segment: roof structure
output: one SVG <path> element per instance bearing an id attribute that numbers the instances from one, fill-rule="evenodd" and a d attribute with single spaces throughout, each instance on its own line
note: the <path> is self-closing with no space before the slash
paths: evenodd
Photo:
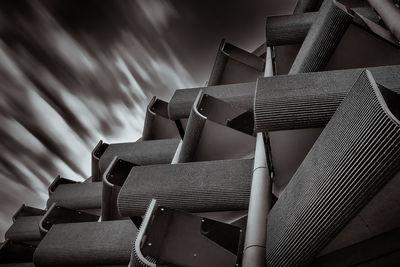
<path id="1" fill-rule="evenodd" d="M 130 143 L 109 144 L 99 141 L 92 153 L 92 176 L 80 184 L 58 175 L 50 185 L 47 206 L 45 210 L 23 205 L 15 214 L 0 250 L 0 266 L 355 266 L 398 266 L 400 262 L 400 90 L 400 43 L 396 36 L 400 13 L 397 1 L 385 1 L 384 7 L 373 9 L 363 1 L 299 0 L 293 15 L 268 17 L 266 23 L 266 42 L 251 53 L 222 40 L 206 87 L 176 90 L 169 103 L 154 97 L 147 106 L 142 138 Z M 355 55 L 343 56 L 350 40 L 357 45 L 376 51 L 360 59 Z"/>

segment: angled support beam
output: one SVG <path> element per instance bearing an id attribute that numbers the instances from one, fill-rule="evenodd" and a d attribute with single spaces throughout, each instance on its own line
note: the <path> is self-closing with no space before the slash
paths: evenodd
<path id="1" fill-rule="evenodd" d="M 168 112 L 168 103 L 160 99 L 158 99 L 154 96 L 149 103 L 146 109 L 145 121 L 142 136 L 142 141 L 150 140 L 165 139 L 169 139 L 178 138 L 180 135 L 180 129 L 176 126 L 174 121 L 169 119 Z"/>
<path id="2" fill-rule="evenodd" d="M 121 219 L 124 219 L 118 214 L 117 205 L 117 198 L 121 188 L 130 172 L 133 167 L 138 165 L 130 162 L 119 159 L 116 155 L 105 172 L 103 177 L 102 200 L 102 205 L 101 207 L 102 213 L 101 217 L 102 221 Z"/>
<path id="3" fill-rule="evenodd" d="M 244 82 L 250 82 L 256 80 L 256 78 L 262 76 L 264 68 L 264 59 L 228 43 L 223 39 L 220 44 L 211 74 L 208 83 L 209 86 L 217 85 L 230 84 Z"/>
<path id="4" fill-rule="evenodd" d="M 194 161 L 213 160 L 232 159 L 245 157 L 254 152 L 255 139 L 253 135 L 254 126 L 253 121 L 253 115 L 251 111 L 244 110 L 208 95 L 200 91 L 192 107 L 192 110 L 189 118 L 178 161 L 181 163 Z"/>
<path id="5" fill-rule="evenodd" d="M 315 143 L 305 159 L 273 207 L 268 217 L 267 235 L 267 253 L 266 257 L 268 266 L 284 266 L 307 265 L 344 227 L 368 202 L 382 187 L 400 171 L 400 109 L 400 95 L 377 84 L 368 69 L 361 75 Z"/>
<path id="6" fill-rule="evenodd" d="M 346 30 L 350 24 L 353 18 L 346 8 L 334 0 L 325 0 L 319 11 L 315 21 L 312 25 L 289 72 L 291 74 L 319 71 L 323 70 L 337 46 Z"/>

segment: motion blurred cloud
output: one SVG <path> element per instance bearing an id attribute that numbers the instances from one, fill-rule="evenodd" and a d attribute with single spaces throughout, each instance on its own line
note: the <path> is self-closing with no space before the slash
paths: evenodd
<path id="1" fill-rule="evenodd" d="M 74 180 L 83 180 L 89 176 L 90 152 L 100 138 L 111 142 L 134 141 L 140 137 L 144 118 L 143 110 L 154 93 L 168 98 L 174 87 L 190 87 L 195 85 L 191 77 L 170 49 L 163 49 L 166 44 L 151 46 L 144 36 L 137 37 L 132 30 L 124 29 L 122 22 L 115 23 L 118 34 L 108 35 L 114 38 L 105 45 L 97 45 L 99 39 L 91 33 L 79 32 L 74 34 L 53 16 L 55 6 L 46 6 L 46 2 L 28 1 L 23 3 L 23 8 L 14 7 L 8 18 L 16 23 L 15 28 L 2 28 L 2 39 L 0 45 L 0 74 L 3 78 L 0 93 L 2 97 L 0 122 L 6 126 L 0 133 L 2 140 L 0 148 L 3 152 L 0 156 L 0 184 L 3 206 L 1 211 L 0 232 L 2 237 L 10 222 L 11 215 L 23 203 L 44 207 L 48 185 L 55 176 L 59 174 Z M 142 24 L 162 28 L 168 16 L 167 5 L 152 4 L 157 8 L 157 18 L 146 17 Z M 7 7 L 0 16 L 7 17 Z M 142 4 L 142 8 L 153 8 L 148 6 Z"/>
<path id="2" fill-rule="evenodd" d="M 142 0 L 132 1 L 110 0 L 23 0 L 19 1 L 0 1 L 0 122 L 4 127 L 0 131 L 0 198 L 2 205 L 0 212 L 0 232 L 1 238 L 11 221 L 12 215 L 22 203 L 38 207 L 44 207 L 48 183 L 58 174 L 70 179 L 82 181 L 90 175 L 90 152 L 100 139 L 110 142 L 136 141 L 141 135 L 145 107 L 153 94 L 167 101 L 175 89 L 203 86 L 206 81 L 221 37 L 225 36 L 232 42 L 246 49 L 256 48 L 263 40 L 265 16 L 274 12 L 273 7 L 284 5 L 274 1 L 256 0 L 249 4 L 239 0 L 201 1 L 173 0 Z M 296 0 L 284 0 L 291 3 Z"/>

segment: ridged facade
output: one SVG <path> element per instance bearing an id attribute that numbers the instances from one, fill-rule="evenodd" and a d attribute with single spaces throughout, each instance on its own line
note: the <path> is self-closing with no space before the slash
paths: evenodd
<path id="1" fill-rule="evenodd" d="M 131 246 L 136 235 L 137 231 L 132 222 L 128 220 L 123 221 L 111 221 L 99 223 L 95 222 L 87 223 L 76 223 L 55 225 L 38 247 L 35 252 L 34 257 L 34 263 L 38 266 L 71 266 L 78 265 L 82 266 L 121 265 L 129 261 L 131 253 Z"/>
<path id="2" fill-rule="evenodd" d="M 371 75 L 368 71 L 362 74 L 346 98 L 325 128 L 268 216 L 266 266 L 300 266 L 308 264 L 318 253 L 374 195 L 382 186 L 400 170 L 400 122 L 391 112 L 386 103 L 390 103 L 393 96 L 383 97 Z M 398 95 L 394 93 L 395 100 L 398 101 Z"/>
<path id="3" fill-rule="evenodd" d="M 294 15 L 276 16 L 268 17 L 266 24 L 266 34 L 267 38 L 266 42 L 268 46 L 274 46 L 294 44 L 302 43 L 306 36 L 309 30 L 317 16 L 318 12 L 308 12 L 310 13 L 305 13 Z"/>
<path id="4" fill-rule="evenodd" d="M 167 165 L 160 165 L 137 167 L 130 173 L 119 194 L 118 201 L 118 207 L 119 211 L 122 216 L 135 216 L 143 214 L 152 199 L 155 198 L 160 205 L 192 212 L 232 210 L 239 210 L 246 209 L 248 205 L 250 191 L 253 160 L 249 159 L 243 160 L 231 160 L 209 161 Z"/>
<path id="5" fill-rule="evenodd" d="M 252 109 L 253 105 L 255 89 L 255 82 L 251 82 L 249 83 L 241 83 L 237 84 L 213 86 L 197 88 L 191 88 L 183 90 L 176 90 L 173 95 L 169 103 L 168 108 L 169 116 L 171 120 L 181 119 L 188 118 L 190 114 L 193 104 L 201 89 L 203 93 L 217 98 L 225 102 L 243 109 L 248 110 Z"/>
<path id="6" fill-rule="evenodd" d="M 260 132 L 324 127 L 328 122 L 363 70 L 361 69 L 351 69 L 347 70 L 342 70 L 284 75 L 258 79 L 256 87 L 256 93 L 254 103 L 254 110 L 256 131 Z M 385 66 L 369 68 L 377 82 L 400 94 L 400 66 Z"/>
<path id="7" fill-rule="evenodd" d="M 290 74 L 310 72 L 322 70 L 326 65 L 330 57 L 334 53 L 335 49 L 352 20 L 352 16 L 343 10 L 336 6 L 335 1 L 324 1 L 321 7 L 317 17 L 310 29 L 297 55 L 289 72 Z"/>
<path id="8" fill-rule="evenodd" d="M 393 52 L 393 35 L 389 40 L 380 35 L 385 28 L 377 13 L 363 4 L 356 8 L 346 7 L 334 0 L 299 0 L 292 15 L 267 17 L 265 42 L 251 53 L 222 40 L 218 50 L 207 86 L 175 91 L 169 103 L 153 97 L 147 107 L 141 138 L 127 143 L 104 143 L 101 139 L 92 152 L 91 177 L 80 183 L 57 175 L 48 188 L 49 196 L 45 210 L 23 205 L 13 216 L 13 223 L 5 235 L 6 241 L 0 245 L 0 266 L 104 266 L 123 267 L 132 266 L 254 267 L 267 266 L 398 266 L 400 261 L 400 219 L 400 64 L 400 54 Z M 372 49 L 353 37 L 354 32 L 366 38 L 373 34 L 371 44 L 381 42 L 383 49 L 371 54 L 371 63 L 351 57 L 350 65 L 335 65 L 351 39 L 350 49 Z M 381 55 L 399 55 L 399 60 L 385 57 Z M 284 71 L 279 70 L 282 62 L 287 65 Z M 369 20 L 361 19 L 363 13 Z"/>

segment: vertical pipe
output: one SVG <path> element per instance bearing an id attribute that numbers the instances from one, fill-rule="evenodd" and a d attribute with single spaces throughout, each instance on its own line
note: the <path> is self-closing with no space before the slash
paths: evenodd
<path id="1" fill-rule="evenodd" d="M 265 68 L 264 77 L 270 77 L 274 75 L 273 73 L 272 54 L 271 47 L 267 47 L 266 54 L 266 64 Z"/>
<path id="2" fill-rule="evenodd" d="M 265 265 L 267 219 L 268 213 L 271 207 L 272 195 L 272 185 L 268 167 L 263 133 L 257 133 L 257 137 L 252 181 L 250 197 L 245 241 L 242 265 L 245 267 L 257 267 Z M 271 48 L 267 46 L 266 57 L 265 77 L 273 76 L 273 69 Z"/>
<path id="3" fill-rule="evenodd" d="M 183 141 L 181 139 L 180 141 L 177 148 L 173 158 L 171 162 L 171 164 L 175 164 L 179 163 L 179 156 L 180 154 Z"/>

